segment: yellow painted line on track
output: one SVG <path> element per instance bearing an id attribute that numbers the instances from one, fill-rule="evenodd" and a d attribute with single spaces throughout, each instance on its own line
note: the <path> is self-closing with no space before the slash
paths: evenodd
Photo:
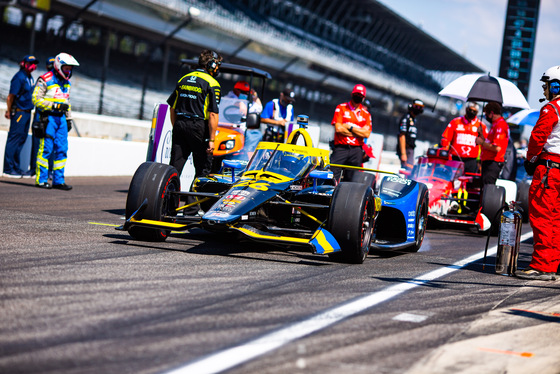
<path id="1" fill-rule="evenodd" d="M 89 224 L 96 225 L 106 226 L 117 227 L 121 225 L 116 224 L 112 224 L 96 222 L 88 222 Z"/>

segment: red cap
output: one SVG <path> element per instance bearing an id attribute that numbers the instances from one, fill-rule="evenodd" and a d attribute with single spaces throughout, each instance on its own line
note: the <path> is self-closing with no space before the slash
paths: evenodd
<path id="1" fill-rule="evenodd" d="M 234 85 L 234 89 L 236 89 L 242 92 L 249 93 L 250 89 L 249 83 L 245 81 L 239 81 Z"/>
<path id="2" fill-rule="evenodd" d="M 366 90 L 365 86 L 361 84 L 356 84 L 358 85 L 355 85 L 353 90 L 352 93 L 353 94 L 358 93 L 365 97 L 366 95 Z"/>

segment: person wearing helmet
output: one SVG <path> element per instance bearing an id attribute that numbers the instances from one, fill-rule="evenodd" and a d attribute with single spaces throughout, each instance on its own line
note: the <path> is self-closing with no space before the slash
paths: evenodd
<path id="1" fill-rule="evenodd" d="M 361 166 L 363 162 L 363 153 L 362 148 L 365 139 L 369 137 L 372 129 L 370 113 L 364 108 L 363 103 L 366 96 L 366 90 L 365 86 L 361 84 L 356 84 L 351 93 L 351 101 L 340 104 L 336 107 L 334 115 L 331 122 L 335 129 L 333 151 L 330 160 L 332 164 L 355 166 Z M 334 167 L 332 169 L 334 178 L 337 182 L 341 180 L 342 169 Z M 345 169 L 343 179 L 345 181 L 351 181 L 354 171 L 349 169 Z"/>
<path id="2" fill-rule="evenodd" d="M 31 117 L 31 112 L 34 106 L 31 97 L 34 84 L 34 80 L 31 74 L 37 67 L 38 60 L 33 55 L 26 55 L 20 63 L 20 70 L 13 77 L 10 84 L 10 88 L 6 103 L 7 103 L 7 109 L 5 113 L 5 118 L 10 120 L 10 126 L 7 137 L 4 158 L 3 174 L 5 177 L 18 178 L 22 178 L 22 176 L 30 176 L 29 172 L 24 172 L 21 168 L 19 155 L 27 138 Z"/>
<path id="3" fill-rule="evenodd" d="M 197 69 L 181 78 L 177 83 L 176 88 L 166 101 L 170 107 L 170 116 L 173 127 L 170 165 L 175 166 L 180 176 L 188 158 L 192 152 L 195 170 L 195 179 L 210 173 L 212 164 L 212 157 L 214 150 L 214 143 L 219 120 L 219 105 L 221 98 L 221 87 L 216 78 L 219 74 L 219 68 L 222 62 L 222 56 L 212 50 L 203 50 L 199 57 Z M 188 215 L 195 215 L 199 209 L 195 205 L 189 209 L 185 209 L 184 213 Z M 191 203 L 196 200 L 190 196 L 187 202 Z"/>
<path id="4" fill-rule="evenodd" d="M 30 160 L 30 174 L 34 177 L 36 174 L 36 162 L 38 150 L 39 150 L 40 138 L 32 134 L 32 148 Z M 54 69 L 54 65 L 55 57 L 49 57 L 46 62 L 45 68 L 47 73 Z M 54 159 L 54 151 L 49 159 L 49 179 L 52 179 L 52 171 Z M 33 120 L 34 125 L 32 126 L 35 127 L 40 126 L 39 120 L 40 120 L 39 112 L 38 109 L 35 113 L 35 116 Z"/>
<path id="5" fill-rule="evenodd" d="M 68 133 L 72 126 L 71 109 L 69 99 L 71 85 L 70 80 L 74 66 L 79 66 L 78 61 L 72 56 L 66 53 L 60 53 L 55 58 L 52 70 L 39 77 L 32 96 L 33 102 L 39 111 L 41 128 L 34 128 L 35 135 L 41 138 L 37 156 L 36 179 L 36 186 L 42 188 L 54 188 L 64 190 L 69 190 L 73 187 L 66 184 L 64 174 L 67 159 L 68 143 Z M 48 183 L 48 160 L 54 151 L 53 178 L 52 185 Z"/>
<path id="6" fill-rule="evenodd" d="M 529 219 L 533 232 L 533 252 L 531 261 L 528 267 L 515 273 L 519 278 L 553 281 L 558 277 L 557 273 L 560 263 L 560 249 L 558 245 L 560 241 L 560 233 L 558 229 L 560 221 L 560 128 L 558 124 L 560 120 L 560 66 L 554 66 L 545 71 L 542 77 L 544 95 L 548 103 L 541 108 L 539 117 L 531 133 L 526 156 L 525 167 L 529 175 L 534 175 L 529 191 Z"/>
<path id="7" fill-rule="evenodd" d="M 464 116 L 457 117 L 450 121 L 442 135 L 441 146 L 445 149 L 449 149 L 453 160 L 462 161 L 464 164 L 464 171 L 468 173 L 478 173 L 478 158 L 480 151 L 480 146 L 476 144 L 476 139 L 480 133 L 485 137 L 487 136 L 487 131 L 486 127 L 477 117 L 479 106 L 476 102 L 467 102 Z"/>
<path id="8" fill-rule="evenodd" d="M 414 162 L 414 155 L 415 143 L 417 136 L 416 117 L 422 113 L 424 109 L 424 104 L 421 100 L 417 99 L 408 105 L 408 112 L 399 120 L 399 130 L 397 148 L 397 154 L 401 162 L 401 168 L 408 170 L 412 169 Z"/>
<path id="9" fill-rule="evenodd" d="M 509 126 L 502 115 L 502 105 L 497 102 L 488 102 L 484 108 L 484 113 L 487 121 L 492 125 L 486 137 L 481 133 L 476 139 L 476 144 L 482 147 L 480 156 L 481 164 L 482 184 L 495 184 L 498 178 L 505 161 L 505 156 L 510 136 Z"/>

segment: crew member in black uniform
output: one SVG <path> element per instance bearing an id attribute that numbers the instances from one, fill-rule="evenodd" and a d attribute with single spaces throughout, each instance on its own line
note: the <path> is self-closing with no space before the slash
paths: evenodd
<path id="1" fill-rule="evenodd" d="M 415 119 L 418 115 L 422 113 L 424 108 L 424 103 L 420 100 L 416 99 L 412 103 L 408 105 L 408 112 L 399 120 L 399 131 L 397 147 L 397 154 L 401 162 L 401 167 L 408 170 L 411 170 L 414 164 L 414 155 L 415 143 L 417 135 L 417 129 Z"/>
<path id="2" fill-rule="evenodd" d="M 170 106 L 170 118 L 173 126 L 171 156 L 170 164 L 175 167 L 180 175 L 188 157 L 192 152 L 195 171 L 195 178 L 209 174 L 211 169 L 215 138 L 219 119 L 220 85 L 216 79 L 219 73 L 219 68 L 222 62 L 222 56 L 212 50 L 205 50 L 200 53 L 197 69 L 181 78 L 178 82 L 175 90 L 166 101 Z M 184 214 L 192 214 L 197 212 L 198 208 L 189 210 Z"/>

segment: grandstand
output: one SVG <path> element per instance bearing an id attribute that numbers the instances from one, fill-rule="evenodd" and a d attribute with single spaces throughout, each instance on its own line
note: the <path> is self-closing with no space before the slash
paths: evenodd
<path id="1" fill-rule="evenodd" d="M 352 86 L 360 81 L 368 86 L 368 98 L 373 104 L 374 131 L 389 135 L 395 135 L 397 118 L 402 115 L 411 99 L 420 98 L 429 106 L 434 106 L 441 85 L 464 72 L 480 72 L 477 67 L 374 0 L 298 0 L 268 1 L 246 0 L 110 0 L 99 1 L 81 0 L 51 0 L 50 11 L 27 7 L 28 1 L 16 1 L 0 8 L 4 15 L 0 28 L 0 99 L 5 99 L 10 78 L 17 68 L 17 60 L 31 51 L 42 60 L 63 50 L 77 57 L 81 64 L 75 73 L 72 100 L 73 110 L 134 118 L 150 119 L 153 105 L 166 99 L 182 71 L 178 63 L 181 58 L 194 58 L 203 47 L 218 50 L 228 62 L 252 65 L 270 72 L 273 77 L 268 83 L 264 102 L 276 97 L 285 85 L 293 88 L 297 95 L 296 112 L 309 114 L 312 120 L 322 124 L 328 131 L 335 105 L 347 99 Z M 448 100 L 439 100 L 436 111 L 426 111 L 419 121 L 419 136 L 427 140 L 437 141 L 455 106 Z M 236 77 L 224 76 L 220 78 L 225 93 L 231 88 Z"/>

